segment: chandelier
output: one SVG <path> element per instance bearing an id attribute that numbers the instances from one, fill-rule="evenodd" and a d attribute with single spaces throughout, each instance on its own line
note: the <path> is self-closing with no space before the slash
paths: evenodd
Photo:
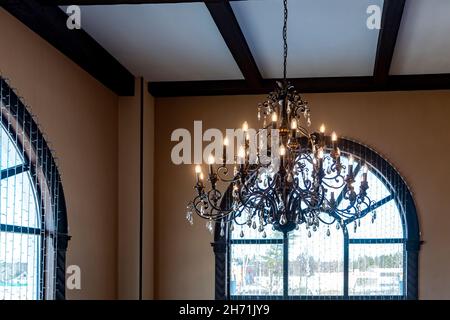
<path id="1" fill-rule="evenodd" d="M 287 80 L 287 0 L 284 0 L 284 13 L 283 36 L 284 52 L 283 81 L 277 81 L 275 90 L 269 94 L 266 100 L 257 106 L 257 118 L 264 123 L 257 133 L 260 137 L 264 132 L 269 139 L 257 150 L 256 161 L 251 161 L 249 131 L 247 121 L 243 125 L 242 130 L 246 136 L 234 161 L 234 167 L 231 171 L 227 165 L 226 152 L 229 142 L 226 137 L 224 141 L 224 155 L 221 164 L 216 164 L 215 158 L 211 155 L 208 162 L 209 168 L 208 176 L 209 188 L 207 188 L 201 166 L 195 165 L 196 179 L 196 195 L 187 207 L 186 218 L 192 225 L 194 213 L 207 220 L 206 227 L 212 234 L 215 221 L 220 222 L 220 235 L 225 236 L 225 227 L 228 223 L 231 232 L 236 227 L 241 227 L 240 236 L 244 236 L 244 226 L 258 230 L 264 239 L 269 225 L 275 230 L 286 232 L 299 228 L 300 224 L 305 224 L 309 236 L 323 224 L 328 228 L 326 235 L 330 235 L 330 225 L 336 224 L 337 230 L 352 221 L 356 232 L 357 221 L 369 211 L 373 201 L 366 195 L 369 187 L 367 179 L 368 167 L 363 163 L 358 193 L 355 188 L 355 162 L 352 155 L 344 158 L 338 146 L 338 139 L 335 131 L 329 136 L 325 136 L 325 125 L 320 126 L 319 132 L 310 133 L 307 128 L 311 125 L 309 105 Z M 227 192 L 219 190 L 218 183 L 225 183 L 229 188 Z M 270 161 L 262 157 L 263 150 L 270 156 Z M 279 145 L 268 143 L 276 137 Z"/>

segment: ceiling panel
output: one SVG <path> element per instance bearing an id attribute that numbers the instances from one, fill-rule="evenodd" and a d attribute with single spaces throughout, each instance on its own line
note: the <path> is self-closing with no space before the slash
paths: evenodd
<path id="1" fill-rule="evenodd" d="M 297 0 L 288 2 L 289 8 L 288 41 L 289 47 L 288 70 L 288 77 L 321 77 L 344 76 L 369 76 L 373 74 L 379 30 L 370 30 L 367 26 L 366 21 L 369 16 L 366 11 L 369 5 L 378 5 L 382 10 L 383 0 Z M 282 26 L 283 14 L 282 1 L 272 0 L 249 0 L 232 2 L 232 8 L 244 33 L 260 70 L 264 78 L 282 77 Z"/>
<path id="2" fill-rule="evenodd" d="M 87 32 L 131 72 L 137 76 L 143 76 L 150 81 L 178 81 L 243 79 L 242 75 L 218 30 L 207 9 L 203 3 L 189 3 L 185 4 L 156 4 L 132 5 L 81 6 L 81 27 Z"/>
<path id="3" fill-rule="evenodd" d="M 421 74 L 450 73 L 450 0 L 408 0 L 406 3 L 398 36 L 391 67 L 390 74 L 396 75 L 413 74 Z"/>

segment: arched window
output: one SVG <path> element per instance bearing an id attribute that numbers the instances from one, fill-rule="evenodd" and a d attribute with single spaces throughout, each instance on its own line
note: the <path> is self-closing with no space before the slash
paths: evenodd
<path id="1" fill-rule="evenodd" d="M 316 230 L 306 229 L 304 225 L 288 234 L 269 229 L 261 233 L 251 227 L 241 227 L 229 228 L 222 238 L 216 225 L 214 248 L 216 259 L 216 299 L 417 299 L 419 234 L 417 215 L 412 197 L 405 183 L 396 170 L 378 154 L 369 148 L 348 139 L 341 139 L 339 146 L 342 152 L 342 160 L 345 165 L 350 154 L 356 159 L 356 186 L 361 178 L 361 164 L 365 163 L 369 166 L 368 178 L 369 186 L 368 195 L 374 202 L 370 211 L 362 213 L 363 218 L 357 221 L 347 220 L 340 224 L 322 225 Z M 338 203 L 342 200 L 342 189 L 336 198 Z M 230 201 L 229 195 L 223 201 Z"/>
<path id="2" fill-rule="evenodd" d="M 68 240 L 65 201 L 58 171 L 47 143 L 30 113 L 4 79 L 0 77 L 0 169 L 1 173 L 0 192 L 0 300 L 14 300 L 63 299 L 65 295 L 65 254 Z"/>

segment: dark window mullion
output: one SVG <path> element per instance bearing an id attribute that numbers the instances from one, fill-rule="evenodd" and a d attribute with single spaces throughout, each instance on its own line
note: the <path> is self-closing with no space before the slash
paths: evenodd
<path id="1" fill-rule="evenodd" d="M 405 239 L 401 238 L 382 238 L 378 239 L 368 238 L 359 238 L 355 239 L 351 238 L 353 239 L 349 239 L 349 243 L 352 244 L 393 244 L 406 243 Z"/>
<path id="2" fill-rule="evenodd" d="M 10 167 L 6 169 L 1 170 L 0 176 L 1 174 L 1 180 L 11 177 L 26 171 L 29 170 L 29 166 L 25 164 L 21 164 L 16 166 Z"/>
<path id="3" fill-rule="evenodd" d="M 13 225 L 5 224 L 0 224 L 0 231 L 2 232 L 6 232 L 13 233 L 22 234 L 39 235 L 41 232 L 42 231 L 38 228 L 29 227 Z"/>
<path id="4" fill-rule="evenodd" d="M 289 268 L 289 264 L 288 245 L 289 247 L 288 238 L 288 234 L 289 233 L 285 232 L 283 238 L 283 295 L 284 299 L 288 299 L 288 288 Z"/>
<path id="5" fill-rule="evenodd" d="M 344 258 L 344 264 L 343 269 L 344 267 L 343 273 L 344 281 L 343 296 L 344 300 L 349 298 L 349 237 L 347 229 L 347 226 L 343 225 L 345 226 L 342 226 L 344 242 L 344 255 L 343 260 Z"/>
<path id="6" fill-rule="evenodd" d="M 245 244 L 283 244 L 283 239 L 237 239 L 235 240 L 230 240 L 230 244 L 234 245 Z"/>

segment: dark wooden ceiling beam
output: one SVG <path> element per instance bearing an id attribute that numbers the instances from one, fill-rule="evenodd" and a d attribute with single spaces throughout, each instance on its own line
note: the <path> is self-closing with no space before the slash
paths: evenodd
<path id="1" fill-rule="evenodd" d="M 429 74 L 427 75 L 410 75 L 388 76 L 386 80 L 383 84 L 376 83 L 373 77 L 337 77 L 315 78 L 306 78 L 290 79 L 291 83 L 302 93 L 356 92 L 391 91 L 432 90 L 450 90 L 450 74 Z M 276 79 L 265 79 L 260 87 L 251 87 L 245 80 L 203 81 L 161 82 L 148 83 L 148 89 L 151 94 L 156 97 L 199 96 L 232 95 L 261 94 L 267 94 L 274 89 Z"/>
<path id="2" fill-rule="evenodd" d="M 376 83 L 381 85 L 387 81 L 397 39 L 398 33 L 400 27 L 405 4 L 405 0 L 385 0 L 384 2 L 381 23 L 381 27 L 378 40 L 374 71 L 374 79 Z"/>
<path id="3" fill-rule="evenodd" d="M 37 0 L 2 0 L 0 3 L 2 7 L 28 27 L 72 60 L 107 87 L 119 95 L 126 96 L 134 95 L 134 76 L 124 67 L 109 53 L 82 29 L 78 30 L 69 30 L 66 25 L 67 15 L 60 9 L 56 6 L 42 6 Z"/>
<path id="4" fill-rule="evenodd" d="M 262 77 L 244 36 L 228 0 L 224 0 L 222 1 L 204 1 L 224 40 L 236 62 L 249 86 L 256 88 L 262 87 Z"/>

